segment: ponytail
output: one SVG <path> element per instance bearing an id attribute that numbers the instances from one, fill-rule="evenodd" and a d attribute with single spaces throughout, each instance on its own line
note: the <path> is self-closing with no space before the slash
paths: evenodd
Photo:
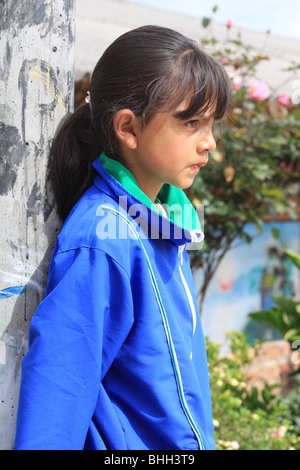
<path id="1" fill-rule="evenodd" d="M 64 221 L 74 205 L 85 191 L 93 184 L 94 172 L 91 163 L 102 152 L 97 144 L 92 132 L 90 117 L 90 107 L 87 105 L 83 105 L 76 110 L 64 123 L 55 137 L 51 149 L 50 154 L 49 167 L 50 177 L 57 203 L 57 208 L 60 218 Z"/>

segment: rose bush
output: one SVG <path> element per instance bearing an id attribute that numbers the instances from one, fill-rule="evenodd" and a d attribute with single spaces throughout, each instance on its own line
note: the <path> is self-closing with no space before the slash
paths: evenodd
<path id="1" fill-rule="evenodd" d="M 251 47 L 244 44 L 240 38 L 230 39 L 228 26 L 225 42 L 220 43 L 216 38 L 207 36 L 201 39 L 201 43 L 227 70 L 232 82 L 232 104 L 223 122 L 215 126 L 214 133 L 217 143 L 217 149 L 212 153 L 204 171 L 200 172 L 195 179 L 193 186 L 187 192 L 189 198 L 196 203 L 204 205 L 204 218 L 205 241 L 201 251 L 191 253 L 191 268 L 201 267 L 203 272 L 203 282 L 199 290 L 199 308 L 202 315 L 204 301 L 208 286 L 222 259 L 231 247 L 234 240 L 250 243 L 252 239 L 247 231 L 247 223 L 254 223 L 257 229 L 257 236 L 261 232 L 265 217 L 274 219 L 280 214 L 286 214 L 291 220 L 296 218 L 295 205 L 292 198 L 299 197 L 300 165 L 300 108 L 289 103 L 289 96 L 283 92 L 279 97 L 271 91 L 269 85 L 256 78 L 257 65 L 269 59 L 266 55 L 254 53 Z M 203 25 L 208 31 L 212 19 L 204 18 Z M 296 71 L 300 66 L 294 64 L 291 68 L 292 72 Z"/>

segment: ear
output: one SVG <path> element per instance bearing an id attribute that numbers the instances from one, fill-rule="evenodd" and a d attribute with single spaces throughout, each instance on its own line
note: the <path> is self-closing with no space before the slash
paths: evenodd
<path id="1" fill-rule="evenodd" d="M 114 118 L 113 123 L 115 132 L 117 137 L 126 147 L 131 149 L 135 149 L 137 145 L 136 130 L 138 123 L 138 119 L 134 113 L 129 109 L 123 109 L 118 112 Z"/>

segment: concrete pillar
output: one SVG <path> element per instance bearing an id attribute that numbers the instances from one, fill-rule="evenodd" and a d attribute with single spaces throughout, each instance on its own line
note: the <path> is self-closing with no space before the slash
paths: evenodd
<path id="1" fill-rule="evenodd" d="M 27 350 L 29 322 L 44 293 L 49 262 L 55 239 L 60 226 L 56 213 L 46 170 L 50 144 L 58 125 L 73 108 L 74 66 L 75 0 L 1 0 L 0 5 L 0 449 L 13 449 L 18 398 L 21 362 Z"/>

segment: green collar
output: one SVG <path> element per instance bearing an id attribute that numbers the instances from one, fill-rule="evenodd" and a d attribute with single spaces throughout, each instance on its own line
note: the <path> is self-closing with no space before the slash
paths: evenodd
<path id="1" fill-rule="evenodd" d="M 164 184 L 159 193 L 158 200 L 164 207 L 171 221 L 182 228 L 189 231 L 196 230 L 201 230 L 201 225 L 196 211 L 185 194 L 183 190 L 179 189 L 174 186 L 168 184 Z M 99 158 L 105 170 L 128 192 L 136 199 L 151 209 L 163 216 L 156 206 L 140 188 L 131 172 L 119 162 L 108 157 L 103 152 L 99 157 Z"/>

